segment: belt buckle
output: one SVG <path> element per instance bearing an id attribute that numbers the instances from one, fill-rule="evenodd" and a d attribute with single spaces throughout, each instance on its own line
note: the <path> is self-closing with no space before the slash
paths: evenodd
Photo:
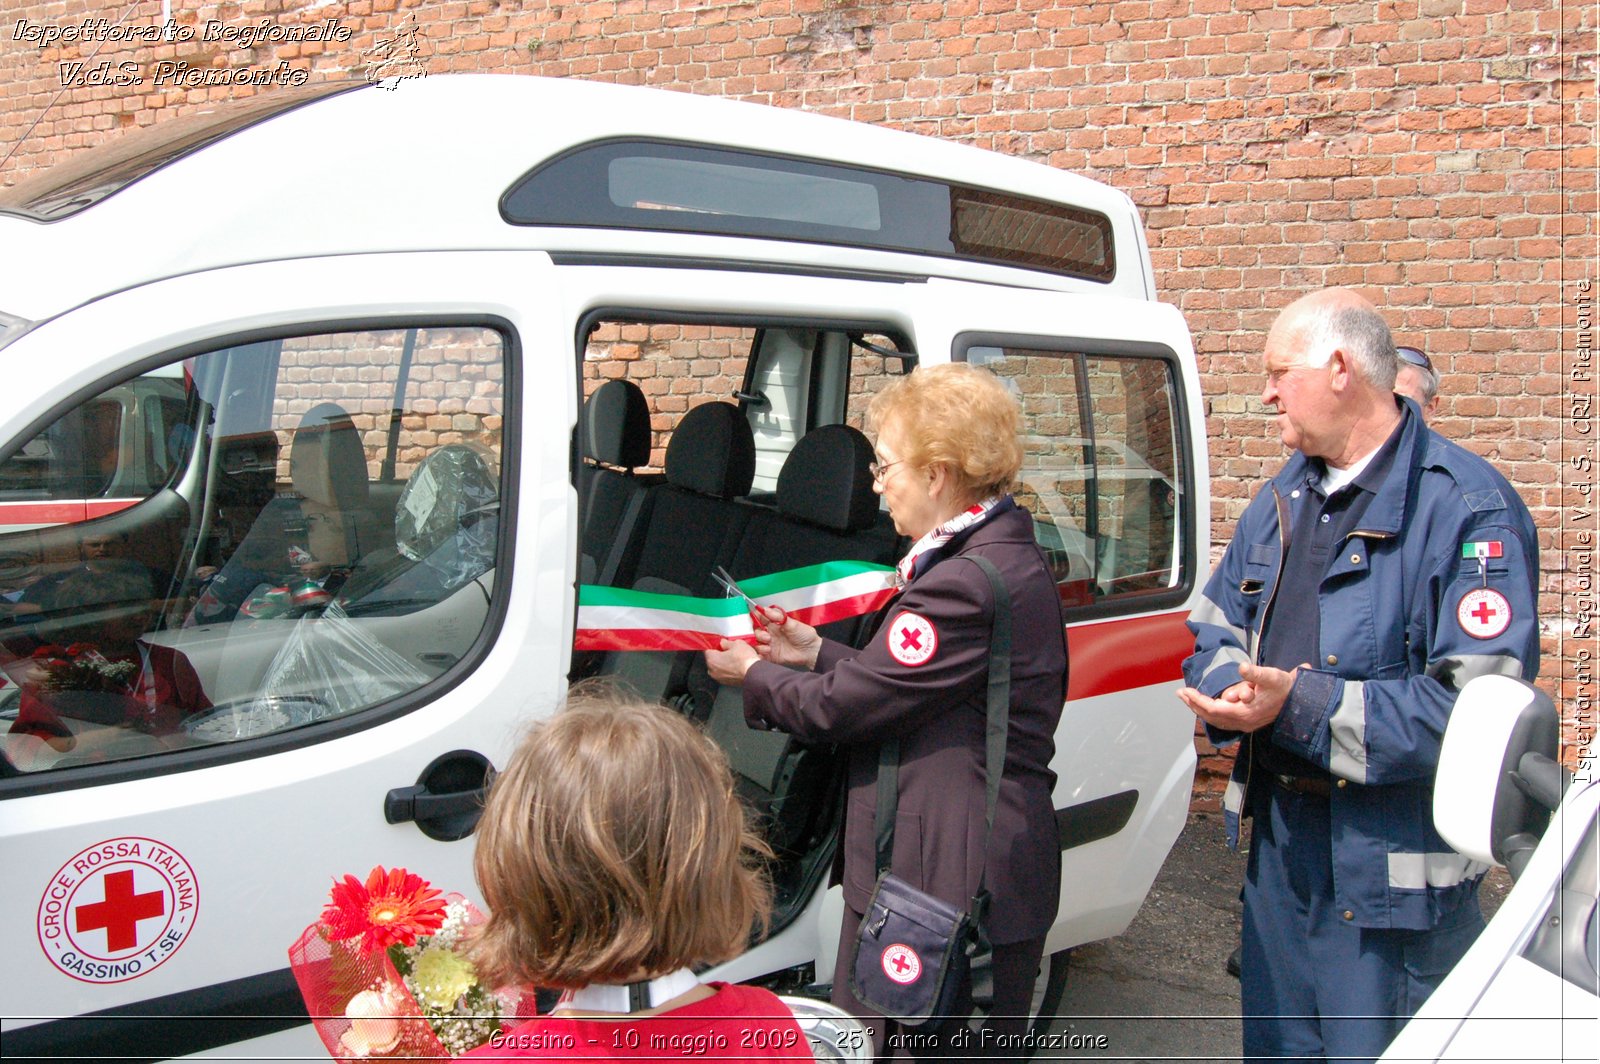
<path id="1" fill-rule="evenodd" d="M 1271 773 L 1272 779 L 1281 788 L 1291 793 L 1303 796 L 1326 798 L 1331 795 L 1331 783 L 1320 778 L 1295 776 L 1279 773 Z"/>

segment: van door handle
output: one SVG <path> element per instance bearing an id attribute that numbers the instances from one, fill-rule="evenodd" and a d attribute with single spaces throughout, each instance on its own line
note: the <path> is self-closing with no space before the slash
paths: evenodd
<path id="1" fill-rule="evenodd" d="M 456 841 L 472 834 L 481 815 L 488 786 L 494 775 L 493 767 L 486 757 L 474 751 L 458 750 L 441 755 L 424 768 L 415 785 L 392 789 L 386 794 L 383 805 L 385 821 L 390 824 L 414 822 L 425 835 L 439 841 Z"/>

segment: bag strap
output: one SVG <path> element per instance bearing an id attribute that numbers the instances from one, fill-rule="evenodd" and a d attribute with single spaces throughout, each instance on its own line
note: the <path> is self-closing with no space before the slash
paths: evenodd
<path id="1" fill-rule="evenodd" d="M 994 596 L 994 612 L 989 653 L 986 698 L 985 772 L 986 778 L 985 807 L 984 861 L 973 907 L 973 918 L 981 923 L 987 871 L 987 852 L 997 808 L 1008 738 L 1011 679 L 1012 620 L 1009 594 L 996 568 L 988 559 L 974 555 L 962 555 L 977 564 L 987 578 Z M 876 873 L 881 876 L 891 866 L 898 797 L 899 740 L 886 740 L 880 744 L 875 815 Z"/>

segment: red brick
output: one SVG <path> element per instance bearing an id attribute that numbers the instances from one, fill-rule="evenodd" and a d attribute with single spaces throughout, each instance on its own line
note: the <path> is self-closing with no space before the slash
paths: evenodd
<path id="1" fill-rule="evenodd" d="M 100 55 L 149 63 L 162 55 L 202 65 L 302 61 L 321 79 L 361 68 L 360 51 L 412 16 L 432 48 L 429 70 L 525 71 L 633 82 L 820 110 L 987 146 L 1088 173 L 1125 191 L 1143 207 L 1159 291 L 1190 316 L 1207 396 L 1246 394 L 1254 411 L 1261 335 L 1278 309 L 1311 286 L 1342 281 L 1368 287 L 1400 333 L 1447 359 L 1445 432 L 1486 442 L 1548 531 L 1564 505 L 1545 442 L 1560 439 L 1564 377 L 1558 329 L 1574 281 L 1600 258 L 1593 185 L 1575 188 L 1570 177 L 1596 168 L 1592 0 L 1556 8 L 1546 0 L 1126 0 L 1113 3 L 764 0 L 732 5 L 690 0 L 587 0 L 575 4 L 354 0 L 322 9 L 358 31 L 351 43 L 203 53 L 196 44 L 105 48 Z M 117 92 L 69 89 L 56 99 L 55 55 L 14 51 L 0 70 L 0 132 L 9 148 L 40 119 L 0 173 L 5 185 L 130 126 L 166 121 L 230 94 L 225 90 Z M 1213 536 L 1219 543 L 1282 449 L 1260 414 L 1219 410 L 1207 418 L 1213 453 Z M 195 0 L 176 15 L 183 22 L 312 19 L 277 0 Z M 65 17 L 66 4 L 19 0 L 7 13 L 44 22 Z M 713 377 L 680 379 L 675 411 L 724 370 L 705 366 Z M 121 15 L 118 0 L 82 0 L 72 12 Z M 1203 793 L 1215 793 L 1221 761 L 1205 750 Z M 1569 561 L 1551 552 L 1552 589 Z"/>

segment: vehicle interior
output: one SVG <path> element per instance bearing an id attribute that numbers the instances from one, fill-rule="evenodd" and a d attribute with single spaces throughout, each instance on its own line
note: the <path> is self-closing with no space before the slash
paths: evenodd
<path id="1" fill-rule="evenodd" d="M 860 425 L 872 389 L 916 364 L 905 340 L 841 327 L 602 320 L 590 323 L 583 367 L 585 402 L 580 421 L 580 572 L 588 584 L 702 598 L 726 595 L 713 573 L 724 568 L 736 581 L 838 559 L 892 565 L 907 547 L 878 502 L 869 468 L 874 452 Z M 698 720 L 728 753 L 738 791 L 749 804 L 774 854 L 775 928 L 790 919 L 830 864 L 842 784 L 835 750 L 746 726 L 741 693 L 713 682 L 698 651 L 574 652 L 572 680 L 604 677 Z M 823 626 L 823 635 L 857 646 L 871 618 L 858 617 Z"/>
<path id="2" fill-rule="evenodd" d="M 895 531 L 873 488 L 866 413 L 873 394 L 918 363 L 911 343 L 887 328 L 828 322 L 743 322 L 642 316 L 597 317 L 585 324 L 580 374 L 585 398 L 579 425 L 580 580 L 585 584 L 694 598 L 726 596 L 713 573 L 723 568 L 737 581 L 829 561 L 846 560 L 893 565 L 911 545 Z M 1069 615 L 1170 593 L 1177 583 L 1181 541 L 1171 365 L 1156 358 L 1093 357 L 1067 352 L 974 347 L 966 355 L 1000 375 L 1021 401 L 1027 439 L 1018 502 L 1029 510 Z M 605 677 L 700 721 L 728 753 L 739 791 L 749 803 L 775 854 L 776 928 L 794 915 L 831 864 L 843 765 L 833 749 L 746 726 L 741 693 L 711 681 L 699 651 L 574 650 L 571 681 Z M 858 617 L 826 626 L 824 636 L 860 646 L 872 618 Z"/>
<path id="3" fill-rule="evenodd" d="M 0 462 L 0 774 L 24 776 L 325 727 L 363 712 L 404 712 L 402 698 L 471 663 L 494 615 L 500 524 L 507 340 L 495 328 L 418 326 L 255 338 L 138 373 L 65 412 Z M 883 323 L 741 319 L 605 311 L 582 323 L 573 378 L 583 398 L 574 445 L 579 584 L 704 599 L 726 595 L 713 573 L 723 568 L 737 581 L 836 560 L 892 565 L 906 550 L 873 489 L 866 409 L 877 391 L 918 364 L 911 341 Z M 1174 359 L 1157 355 L 1015 348 L 981 343 L 957 352 L 1000 376 L 1022 403 L 1026 455 L 1016 498 L 1030 512 L 1070 619 L 1181 601 L 1185 572 Z M 776 928 L 792 917 L 830 867 L 842 778 L 836 751 L 745 726 L 741 694 L 712 682 L 698 651 L 573 650 L 569 682 L 605 677 L 694 718 L 727 750 L 737 781 L 775 852 Z M 870 617 L 831 623 L 823 634 L 859 646 Z"/>

